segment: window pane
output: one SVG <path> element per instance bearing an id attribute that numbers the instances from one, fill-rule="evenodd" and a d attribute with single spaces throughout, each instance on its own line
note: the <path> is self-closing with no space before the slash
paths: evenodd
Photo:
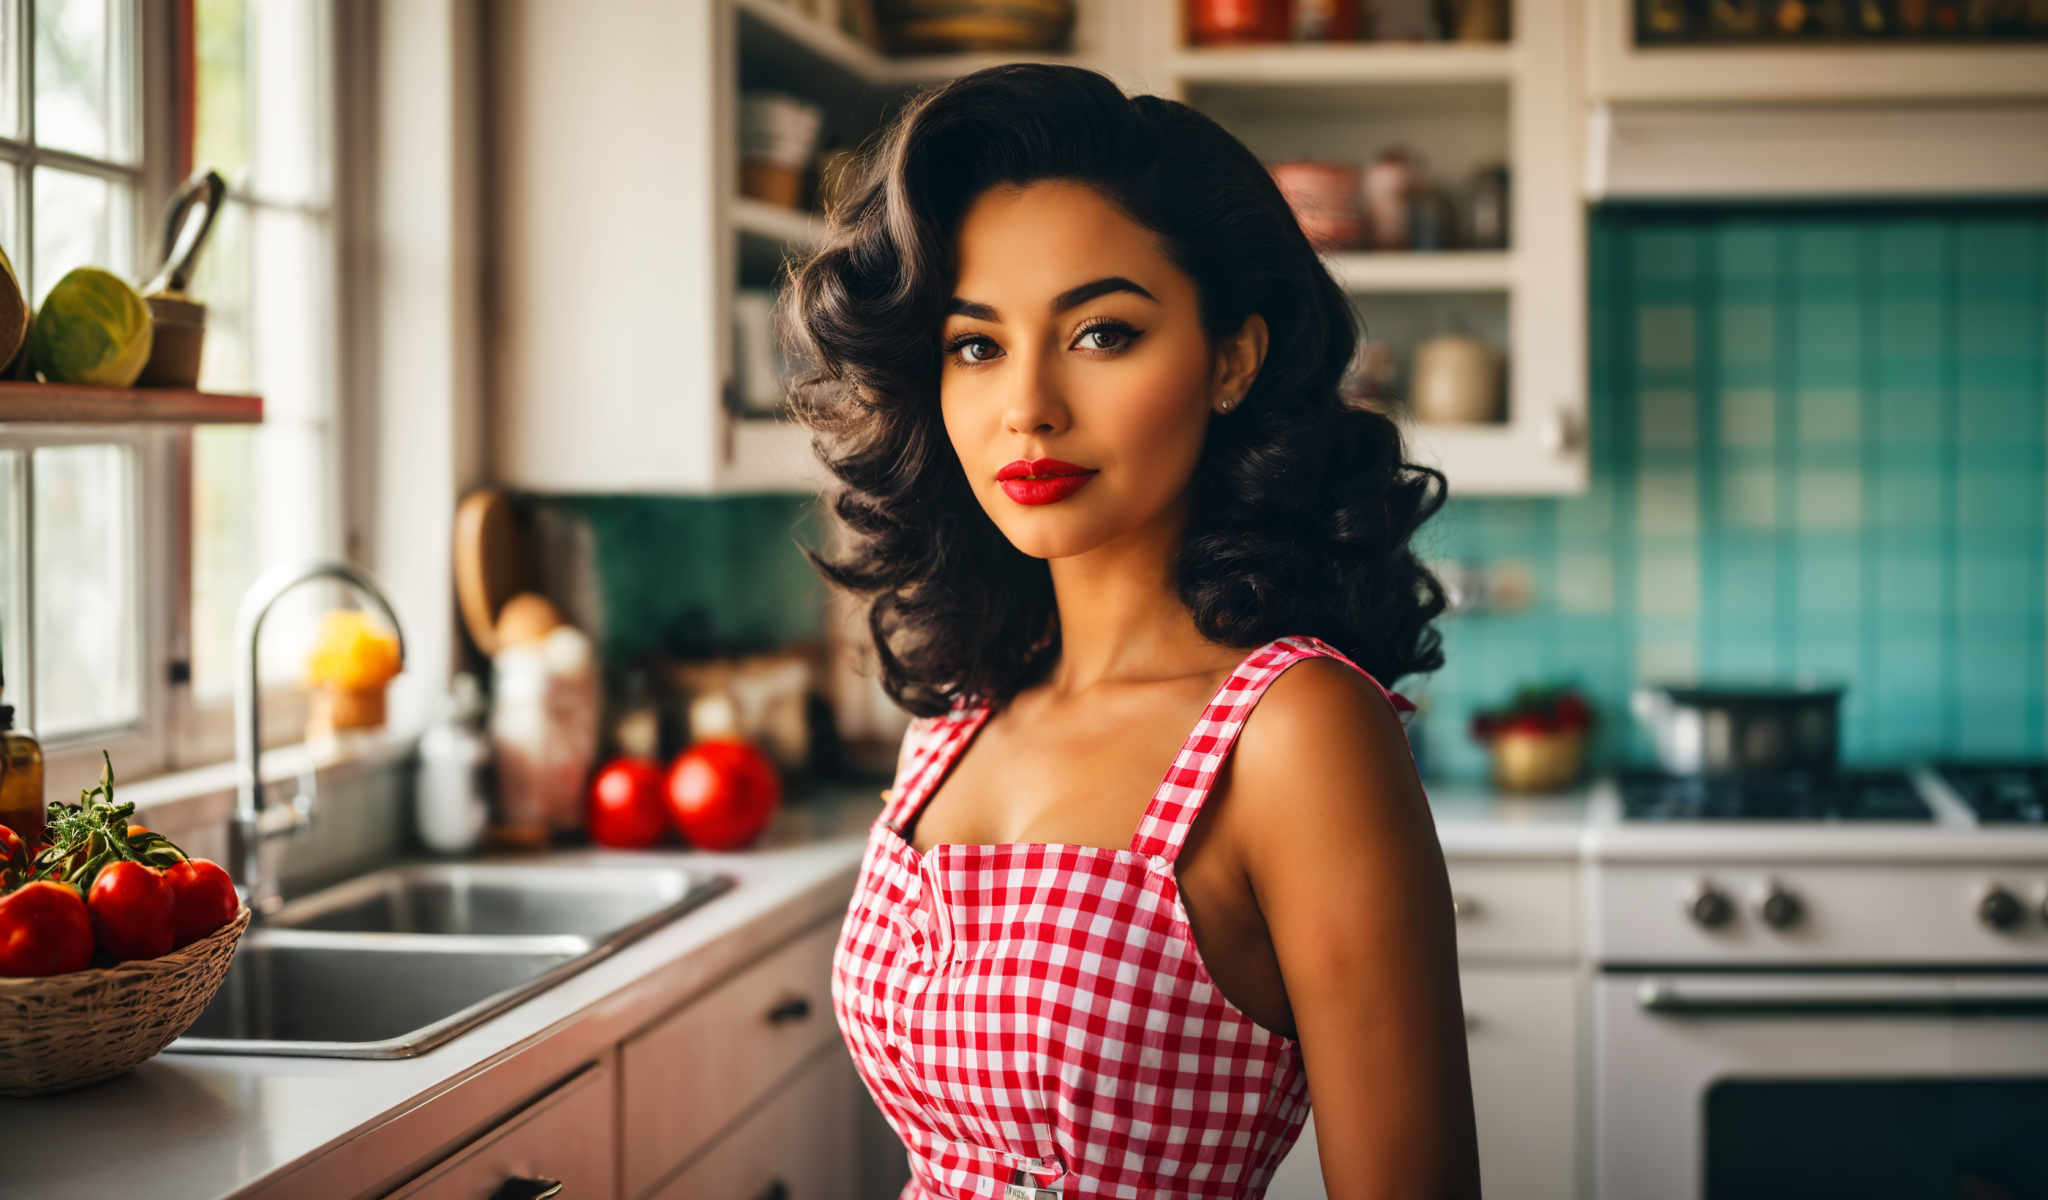
<path id="1" fill-rule="evenodd" d="M 33 203 L 36 216 L 31 285 L 33 306 L 40 306 L 50 287 L 69 271 L 84 264 L 104 268 L 133 282 L 131 200 L 129 187 L 92 176 L 40 166 L 35 170 Z"/>
<path id="2" fill-rule="evenodd" d="M 253 10 L 251 96 L 254 101 L 251 187 L 255 195 L 323 205 L 329 188 L 330 135 L 327 96 L 329 81 L 326 52 L 332 21 L 329 4 L 322 0 L 265 0 Z"/>
<path id="3" fill-rule="evenodd" d="M 218 214 L 188 286 L 189 294 L 207 305 L 206 325 L 201 357 L 199 384 L 205 390 L 244 392 L 257 390 L 249 324 L 250 315 L 249 208 L 231 198 Z"/>
<path id="4" fill-rule="evenodd" d="M 266 421 L 324 421 L 333 412 L 333 243 L 326 219 L 295 212 L 259 208 L 252 213 L 253 283 L 251 321 L 257 382 L 265 399 Z"/>
<path id="5" fill-rule="evenodd" d="M 32 714 L 27 709 L 26 629 L 21 615 L 26 612 L 24 564 L 17 560 L 25 543 L 17 496 L 21 456 L 18 451 L 0 450 L 0 655 L 5 661 L 0 667 L 7 667 L 5 691 L 0 691 L 0 701 L 17 707 L 17 721 L 27 725 Z"/>
<path id="6" fill-rule="evenodd" d="M 37 0 L 35 6 L 35 135 L 40 144 L 98 158 L 133 161 L 130 79 L 133 75 L 132 6 L 122 0 Z"/>
<path id="7" fill-rule="evenodd" d="M 337 550 L 332 474 L 333 398 L 332 238 L 326 218 L 231 203 L 224 210 L 192 289 L 210 305 L 202 381 L 209 388 L 251 388 L 265 396 L 266 421 L 260 429 L 201 429 L 194 433 L 193 687 L 202 699 L 227 694 L 235 655 L 229 640 L 239 597 L 258 572 L 272 563 Z M 264 670 L 269 682 L 298 678 L 319 612 L 328 604 L 294 596 L 266 625 Z"/>
<path id="8" fill-rule="evenodd" d="M 18 284 L 26 288 L 27 282 L 22 273 L 29 266 L 22 251 L 17 198 L 19 171 L 13 162 L 0 162 L 0 249 L 4 249 L 15 271 Z"/>
<path id="9" fill-rule="evenodd" d="M 245 590 L 262 570 L 277 564 L 332 552 L 331 455 L 324 426 L 267 423 L 259 428 L 212 427 L 196 429 L 193 436 L 193 499 L 192 660 L 194 693 L 202 699 L 219 699 L 231 691 L 236 652 L 232 638 L 236 611 Z M 319 614 L 335 602 L 330 590 L 309 584 L 286 597 L 266 620 L 262 661 L 265 682 L 287 683 L 301 678 Z"/>
<path id="10" fill-rule="evenodd" d="M 34 452 L 34 646 L 36 685 L 36 732 L 44 738 L 126 724 L 140 715 L 139 656 L 140 625 L 136 611 L 132 520 L 135 459 L 129 448 L 113 444 L 37 448 Z"/>
<path id="11" fill-rule="evenodd" d="M 21 20 L 21 0 L 0 0 L 0 136 L 21 137 L 18 76 Z"/>
<path id="12" fill-rule="evenodd" d="M 213 167 L 226 178 L 234 195 L 246 185 L 248 157 L 247 144 L 248 111 L 246 92 L 247 58 L 246 6 L 244 0 L 198 0 L 194 11 L 197 66 L 194 168 Z"/>
<path id="13" fill-rule="evenodd" d="M 195 11 L 199 65 L 195 165 L 219 168 L 237 193 L 261 199 L 318 205 L 326 203 L 330 188 L 331 134 L 327 62 L 332 16 L 327 0 L 199 0 Z"/>

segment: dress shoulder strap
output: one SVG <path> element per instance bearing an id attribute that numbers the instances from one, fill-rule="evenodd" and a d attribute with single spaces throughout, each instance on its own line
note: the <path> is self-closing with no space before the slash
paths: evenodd
<path id="1" fill-rule="evenodd" d="M 1130 849 L 1174 861 L 1243 725 L 1270 684 L 1288 667 L 1306 658 L 1333 657 L 1365 675 L 1391 704 L 1405 728 L 1416 707 L 1409 699 L 1384 687 L 1366 671 L 1330 644 L 1308 635 L 1293 635 L 1273 640 L 1247 656 L 1215 694 L 1156 791 L 1134 835 Z"/>
<path id="2" fill-rule="evenodd" d="M 904 734 L 905 748 L 900 760 L 900 767 L 889 791 L 881 819 L 890 827 L 899 831 L 936 775 L 943 772 L 953 744 L 969 730 L 967 718 L 978 710 L 957 706 L 952 712 L 936 716 L 913 718 Z"/>

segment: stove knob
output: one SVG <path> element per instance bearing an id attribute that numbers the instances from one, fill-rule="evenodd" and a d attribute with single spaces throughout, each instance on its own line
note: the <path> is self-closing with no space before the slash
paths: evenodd
<path id="1" fill-rule="evenodd" d="M 1978 914 L 1981 921 L 1995 930 L 2008 931 L 2017 926 L 2025 915 L 2024 905 L 2012 892 L 1999 885 L 1994 884 L 1988 886 L 1979 899 Z"/>
<path id="2" fill-rule="evenodd" d="M 1759 913 L 1763 921 L 1774 929 L 1783 930 L 1799 923 L 1803 914 L 1803 906 L 1798 896 L 1775 881 L 1768 881 L 1758 903 Z"/>
<path id="3" fill-rule="evenodd" d="M 1708 929 L 1717 928 L 1727 923 L 1734 916 L 1734 906 L 1725 893 L 1705 880 L 1699 880 L 1684 902 L 1687 915 L 1697 924 Z"/>

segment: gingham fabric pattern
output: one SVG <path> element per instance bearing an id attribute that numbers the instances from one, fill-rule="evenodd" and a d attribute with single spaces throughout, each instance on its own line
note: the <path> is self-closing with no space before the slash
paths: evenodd
<path id="1" fill-rule="evenodd" d="M 1255 1023 L 1220 994 L 1199 955 L 1173 869 L 1180 847 L 1243 724 L 1267 686 L 1294 661 L 1328 655 L 1368 673 L 1320 639 L 1301 635 L 1278 638 L 1248 655 L 1213 697 L 1162 781 L 1126 849 L 1057 843 L 939 844 L 920 855 L 901 835 L 993 709 L 984 704 L 911 723 L 908 753 L 881 817 L 874 823 L 833 959 L 832 1004 L 860 1075 L 907 1149 L 913 1177 L 898 1200 L 1019 1196 L 1065 1200 L 1259 1197 L 1307 1118 L 1308 1094 L 1299 1043 Z M 1406 725 L 1416 706 L 1373 681 Z"/>

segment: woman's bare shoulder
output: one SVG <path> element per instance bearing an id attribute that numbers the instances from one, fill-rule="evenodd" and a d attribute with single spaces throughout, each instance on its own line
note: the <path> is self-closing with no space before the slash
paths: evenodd
<path id="1" fill-rule="evenodd" d="M 1322 829 L 1359 820 L 1362 809 L 1379 809 L 1378 817 L 1426 815 L 1426 806 L 1401 719 L 1375 680 L 1338 659 L 1312 656 L 1289 665 L 1266 688 L 1241 731 L 1235 749 L 1234 788 L 1258 796 L 1258 816 L 1249 829 L 1279 831 L 1269 849 L 1282 854 L 1288 844 L 1298 845 L 1302 829 Z M 1247 855 L 1257 854 L 1259 846 L 1247 845 Z"/>

